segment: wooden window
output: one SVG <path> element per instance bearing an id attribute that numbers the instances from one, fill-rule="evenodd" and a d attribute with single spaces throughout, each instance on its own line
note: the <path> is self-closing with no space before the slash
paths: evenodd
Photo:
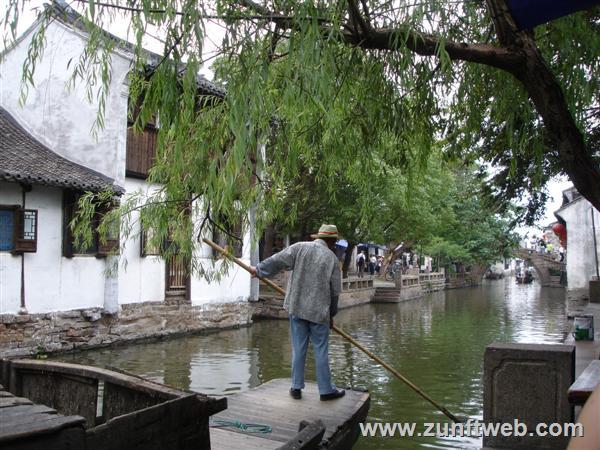
<path id="1" fill-rule="evenodd" d="M 161 245 L 153 244 L 152 241 L 154 238 L 156 232 L 154 228 L 149 228 L 146 230 L 142 230 L 141 235 L 141 256 L 155 256 L 160 255 L 161 251 Z"/>
<path id="2" fill-rule="evenodd" d="M 38 211 L 31 209 L 22 209 L 18 208 L 15 213 L 14 246 L 14 252 L 36 252 L 37 248 Z"/>
<path id="3" fill-rule="evenodd" d="M 135 130 L 130 122 L 127 132 L 126 157 L 126 176 L 146 179 L 150 169 L 153 166 L 156 154 L 157 138 L 158 131 L 154 126 L 150 124 L 146 126 L 144 130 L 140 132 Z"/>
<path id="4" fill-rule="evenodd" d="M 97 256 L 103 257 L 108 256 L 118 250 L 120 245 L 119 222 L 112 224 L 110 224 L 104 237 L 104 239 L 98 235 L 98 249 Z M 105 214 L 110 211 L 110 207 L 106 205 L 97 208 L 96 221 L 99 224 Z"/>
<path id="5" fill-rule="evenodd" d="M 36 252 L 37 248 L 37 233 L 38 211 L 33 209 L 23 209 L 19 206 L 0 206 L 0 251 L 10 251 L 14 253 L 32 252 Z"/>
<path id="6" fill-rule="evenodd" d="M 229 224 L 225 223 L 224 229 L 228 232 L 226 232 L 216 227 L 213 228 L 213 242 L 232 253 L 236 257 L 241 257 L 243 249 L 242 234 L 242 224 L 239 222 L 233 226 Z"/>
<path id="7" fill-rule="evenodd" d="M 73 219 L 78 206 L 78 202 L 82 193 L 69 190 L 65 190 L 63 200 L 63 256 L 68 257 L 87 255 L 91 255 L 99 257 L 103 257 L 107 256 L 119 248 L 119 234 L 118 225 L 108 232 L 105 242 L 101 242 L 97 230 L 99 222 L 108 209 L 104 207 L 98 207 L 96 213 L 92 219 L 91 223 L 92 231 L 92 242 L 85 248 L 75 246 L 75 238 L 73 235 L 70 224 Z"/>

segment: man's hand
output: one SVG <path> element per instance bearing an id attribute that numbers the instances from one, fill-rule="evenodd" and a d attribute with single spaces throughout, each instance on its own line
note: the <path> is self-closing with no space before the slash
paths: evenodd
<path id="1" fill-rule="evenodd" d="M 257 271 L 255 266 L 250 266 L 250 271 L 252 278 L 256 278 L 257 276 Z"/>
<path id="2" fill-rule="evenodd" d="M 330 329 L 333 329 L 334 325 L 334 322 L 333 317 L 330 317 L 330 325 L 329 323 Z"/>

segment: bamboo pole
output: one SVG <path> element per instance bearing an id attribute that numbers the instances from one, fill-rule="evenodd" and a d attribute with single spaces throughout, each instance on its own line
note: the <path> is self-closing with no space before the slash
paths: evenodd
<path id="1" fill-rule="evenodd" d="M 464 422 L 459 419 L 447 409 L 438 403 L 408 379 L 376 355 L 364 347 L 351 336 L 334 324 L 332 329 L 356 347 L 378 363 L 403 382 L 418 394 L 433 405 L 455 423 Z M 203 242 L 212 248 L 254 275 L 252 268 L 209 239 L 203 238 Z M 285 296 L 285 291 L 271 280 L 256 276 L 264 283 L 279 293 Z"/>

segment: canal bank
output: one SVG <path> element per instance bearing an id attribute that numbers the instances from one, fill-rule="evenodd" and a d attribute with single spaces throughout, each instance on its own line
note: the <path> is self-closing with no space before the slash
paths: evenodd
<path id="1" fill-rule="evenodd" d="M 423 297 L 400 303 L 365 304 L 341 310 L 336 318 L 336 324 L 397 369 L 452 412 L 467 417 L 482 419 L 483 403 L 483 356 L 486 346 L 493 342 L 519 342 L 555 344 L 564 342 L 570 326 L 566 313 L 563 290 L 542 288 L 538 285 L 517 285 L 512 277 L 503 280 L 485 281 L 482 286 L 431 293 Z M 273 379 L 289 377 L 291 363 L 288 322 L 282 321 L 258 321 L 251 327 L 226 330 L 203 336 L 189 336 L 157 342 L 106 348 L 55 356 L 61 360 L 101 366 L 111 365 L 170 385 L 218 396 L 242 392 Z M 371 396 L 371 408 L 367 421 L 431 423 L 444 422 L 444 417 L 382 368 L 338 336 L 332 335 L 330 347 L 332 371 L 337 385 L 369 389 Z M 481 448 L 481 440 L 465 438 L 416 437 L 400 439 L 378 437 L 360 438 L 355 449 Z M 314 364 L 310 355 L 307 362 L 307 379 L 315 379 Z"/>

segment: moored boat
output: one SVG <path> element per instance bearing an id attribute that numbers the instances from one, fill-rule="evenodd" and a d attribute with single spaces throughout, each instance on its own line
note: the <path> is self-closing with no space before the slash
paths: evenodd
<path id="1" fill-rule="evenodd" d="M 256 388 L 227 397 L 214 398 L 201 394 L 177 389 L 120 371 L 52 361 L 23 359 L 19 360 L 0 360 L 0 447 L 6 450 L 60 449 L 103 450 L 155 449 L 184 450 L 190 449 L 245 450 L 257 449 L 304 450 L 321 448 L 334 449 L 350 449 L 359 436 L 358 423 L 365 421 L 371 397 L 366 392 L 349 390 L 343 398 L 320 403 L 316 384 L 308 382 L 302 400 L 293 400 L 288 393 L 290 379 L 272 380 Z M 267 432 L 259 434 L 226 424 L 238 424 L 262 422 Z"/>

